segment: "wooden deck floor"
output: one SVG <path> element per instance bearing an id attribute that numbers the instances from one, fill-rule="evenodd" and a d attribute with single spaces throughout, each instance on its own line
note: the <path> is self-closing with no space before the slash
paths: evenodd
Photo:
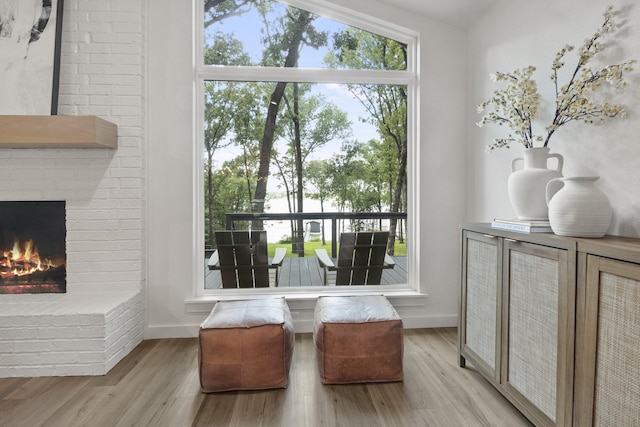
<path id="1" fill-rule="evenodd" d="M 317 258 L 313 257 L 298 258 L 286 257 L 280 270 L 280 276 L 278 287 L 294 287 L 323 286 L 323 272 L 318 263 Z M 383 270 L 381 284 L 389 285 L 396 284 L 403 284 L 407 283 L 407 257 L 394 257 L 396 264 L 394 268 Z M 217 289 L 221 287 L 221 277 L 219 271 L 212 271 L 205 267 L 206 284 L 205 289 Z M 328 280 L 328 286 L 335 285 L 335 273 L 329 273 Z M 271 271 L 271 284 L 275 287 L 275 271 Z"/>

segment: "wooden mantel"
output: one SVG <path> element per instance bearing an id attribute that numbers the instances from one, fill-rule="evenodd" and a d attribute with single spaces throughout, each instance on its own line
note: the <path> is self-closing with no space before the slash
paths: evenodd
<path id="1" fill-rule="evenodd" d="M 117 148 L 117 128 L 115 124 L 95 116 L 69 116 L 53 115 L 47 116 L 25 115 L 0 115 L 0 148 L 104 148 L 113 149 Z"/>

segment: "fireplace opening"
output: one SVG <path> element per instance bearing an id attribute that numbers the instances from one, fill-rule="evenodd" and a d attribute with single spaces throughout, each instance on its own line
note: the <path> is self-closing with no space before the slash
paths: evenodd
<path id="1" fill-rule="evenodd" d="M 0 201 L 0 294 L 51 293 L 66 293 L 66 226 L 65 201 Z"/>

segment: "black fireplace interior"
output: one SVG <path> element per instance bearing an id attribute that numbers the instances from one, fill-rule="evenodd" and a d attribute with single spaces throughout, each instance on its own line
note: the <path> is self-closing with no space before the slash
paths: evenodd
<path id="1" fill-rule="evenodd" d="M 0 201 L 0 294 L 49 293 L 66 293 L 66 201 Z"/>

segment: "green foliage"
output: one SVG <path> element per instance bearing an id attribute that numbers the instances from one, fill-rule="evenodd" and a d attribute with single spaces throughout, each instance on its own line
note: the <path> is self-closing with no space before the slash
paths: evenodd
<path id="1" fill-rule="evenodd" d="M 212 175 L 212 181 L 211 186 L 215 196 L 216 203 L 212 205 L 213 209 L 205 211 L 205 236 L 212 236 L 206 240 L 208 244 L 215 245 L 212 238 L 213 231 L 226 229 L 225 214 L 230 213 L 247 212 L 250 208 L 250 200 L 247 195 L 247 187 L 245 177 L 239 176 L 241 172 L 235 172 L 230 168 L 225 168 Z M 214 214 L 211 222 L 209 215 Z"/>
<path id="2" fill-rule="evenodd" d="M 292 237 L 288 235 L 284 235 L 278 242 L 278 244 L 291 244 L 292 242 Z"/>
<path id="3" fill-rule="evenodd" d="M 338 68 L 381 70 L 406 70 L 407 62 L 407 46 L 394 40 L 359 29 L 351 27 L 334 35 L 333 45 L 335 50 L 327 54 L 324 61 L 333 67 Z"/>
<path id="4" fill-rule="evenodd" d="M 208 65 L 243 66 L 251 65 L 251 60 L 249 55 L 244 51 L 242 43 L 238 40 L 234 38 L 232 34 L 226 34 L 218 30 L 213 37 L 213 44 L 206 48 L 204 54 L 204 63 Z"/>
<path id="5" fill-rule="evenodd" d="M 321 204 L 326 200 L 333 196 L 333 190 L 331 180 L 332 174 L 331 176 L 330 163 L 326 160 L 314 160 L 309 162 L 305 170 L 305 176 L 307 183 L 313 187 L 312 191 L 307 192 L 307 195 L 312 198 L 321 200 Z"/>
<path id="6" fill-rule="evenodd" d="M 206 27 L 212 24 L 223 20 L 231 16 L 239 15 L 248 11 L 253 3 L 259 3 L 260 0 L 204 0 L 205 21 L 204 25 Z"/>
<path id="7" fill-rule="evenodd" d="M 262 62 L 262 66 L 280 67 L 285 66 L 297 66 L 297 64 L 293 65 L 285 65 L 290 54 L 291 48 L 301 44 L 316 49 L 321 46 L 326 45 L 328 36 L 326 32 L 318 31 L 312 24 L 319 16 L 304 10 L 292 7 L 288 7 L 286 13 L 276 18 L 275 22 L 267 22 L 267 8 L 261 10 L 266 29 L 261 40 L 264 46 Z"/>

